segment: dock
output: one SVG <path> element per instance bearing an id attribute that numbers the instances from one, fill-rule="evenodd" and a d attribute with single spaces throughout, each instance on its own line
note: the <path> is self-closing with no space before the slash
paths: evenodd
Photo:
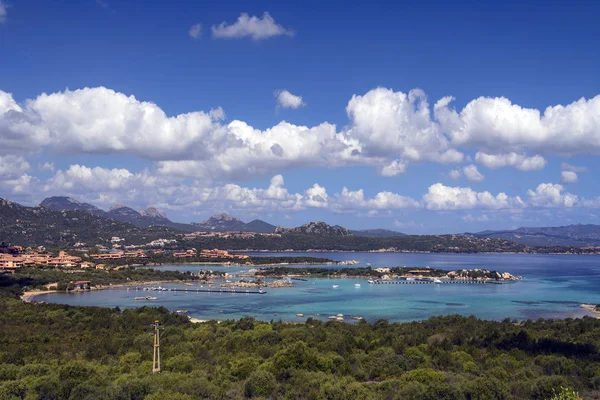
<path id="1" fill-rule="evenodd" d="M 202 289 L 198 288 L 194 289 L 188 288 L 190 289 L 165 288 L 161 289 L 142 287 L 135 287 L 135 290 L 144 291 L 172 292 L 197 293 L 216 293 L 214 294 L 223 293 L 251 294 L 266 294 L 267 292 L 263 290 L 252 290 L 240 288 L 239 289 L 233 288 L 214 288 Z"/>
<path id="2" fill-rule="evenodd" d="M 374 285 L 381 284 L 489 284 L 500 285 L 504 283 L 497 281 L 480 281 L 458 280 L 444 280 L 439 282 L 429 281 L 418 281 L 390 280 L 391 281 L 385 280 L 377 280 L 368 283 L 371 284 L 376 284 Z"/>

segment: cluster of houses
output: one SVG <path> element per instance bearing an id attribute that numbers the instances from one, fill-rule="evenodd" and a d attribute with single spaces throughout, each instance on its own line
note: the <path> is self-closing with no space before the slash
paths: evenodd
<path id="1" fill-rule="evenodd" d="M 25 252 L 21 246 L 12 246 L 2 243 L 0 246 L 0 272 L 13 272 L 19 268 L 37 266 L 45 266 L 59 268 L 80 268 L 84 269 L 89 268 L 103 268 L 107 266 L 98 262 L 108 262 L 121 259 L 144 259 L 148 257 L 144 250 L 121 251 L 123 250 L 91 254 L 89 256 L 93 262 L 83 261 L 81 257 L 70 255 L 61 250 L 58 255 L 37 251 L 29 251 Z M 171 254 L 177 258 L 199 258 L 219 260 L 247 260 L 250 256 L 244 255 L 232 254 L 225 250 L 214 249 L 210 250 L 205 249 L 198 252 L 195 248 L 183 251 L 175 251 Z M 165 251 L 159 250 L 154 253 L 162 253 Z"/>
<path id="2" fill-rule="evenodd" d="M 241 260 L 245 260 L 250 257 L 246 255 L 231 254 L 225 250 L 214 249 L 210 250 L 205 249 L 198 252 L 194 249 L 189 249 L 191 250 L 173 252 L 173 256 L 177 258 L 197 258 L 195 257 L 214 259 L 222 259 Z"/>
<path id="3" fill-rule="evenodd" d="M 84 264 L 91 264 L 82 261 L 81 257 L 72 256 L 62 251 L 57 256 L 47 253 L 30 252 L 17 254 L 0 253 L 0 270 L 10 272 L 23 267 L 38 266 L 46 266 L 60 268 L 87 267 L 92 265 L 81 265 Z"/>
<path id="4" fill-rule="evenodd" d="M 118 259 L 141 258 L 147 258 L 147 256 L 143 250 L 137 250 L 133 251 L 116 251 L 105 253 L 91 254 L 90 257 L 94 260 L 114 260 Z"/>
<path id="5" fill-rule="evenodd" d="M 201 237 L 210 238 L 251 238 L 259 236 L 272 237 L 280 237 L 282 234 L 270 233 L 242 232 L 233 231 L 231 232 L 211 232 L 200 231 L 196 232 L 188 233 L 182 235 L 183 240 L 190 240 Z"/>
<path id="6" fill-rule="evenodd" d="M 212 250 L 200 250 L 200 257 L 206 258 L 223 259 L 247 260 L 250 257 L 246 255 L 232 254 L 225 250 L 214 249 Z"/>

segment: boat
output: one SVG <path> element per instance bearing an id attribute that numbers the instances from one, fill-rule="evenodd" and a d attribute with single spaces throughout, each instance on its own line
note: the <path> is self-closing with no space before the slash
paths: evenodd
<path id="1" fill-rule="evenodd" d="M 336 285 L 331 286 L 335 289 L 339 288 L 339 285 L 336 284 Z"/>
<path id="2" fill-rule="evenodd" d="M 135 297 L 134 300 L 158 300 L 158 298 L 156 297 L 148 296 L 144 296 L 142 297 Z"/>
<path id="3" fill-rule="evenodd" d="M 336 318 L 337 317 L 343 318 L 345 316 L 342 314 L 337 314 Z"/>
<path id="4" fill-rule="evenodd" d="M 351 318 L 354 320 L 361 320 L 364 318 L 359 316 L 355 316 Z"/>
<path id="5" fill-rule="evenodd" d="M 304 317 L 304 314 L 299 314 L 301 313 L 295 315 L 298 317 Z"/>
<path id="6" fill-rule="evenodd" d="M 369 279 L 368 282 L 370 284 L 375 284 L 375 281 L 371 279 Z"/>
<path id="7" fill-rule="evenodd" d="M 328 316 L 328 319 L 330 320 L 334 320 L 338 317 L 334 316 Z"/>
<path id="8" fill-rule="evenodd" d="M 360 288 L 362 286 L 358 283 L 357 283 L 353 286 L 356 288 Z"/>
<path id="9" fill-rule="evenodd" d="M 433 278 L 433 283 L 436 284 L 442 284 L 442 281 L 439 279 L 435 278 L 434 280 Z"/>
<path id="10" fill-rule="evenodd" d="M 188 310 L 177 310 L 176 313 L 181 314 L 187 314 L 188 312 Z"/>

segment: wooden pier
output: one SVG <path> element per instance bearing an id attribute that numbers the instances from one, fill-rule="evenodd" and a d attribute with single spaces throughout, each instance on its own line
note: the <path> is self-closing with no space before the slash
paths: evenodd
<path id="1" fill-rule="evenodd" d="M 381 284 L 489 284 L 500 285 L 504 283 L 497 281 L 480 281 L 458 280 L 443 280 L 439 282 L 429 281 L 415 281 L 393 280 L 377 280 L 368 283 L 376 285 Z"/>
<path id="2" fill-rule="evenodd" d="M 191 289 L 193 288 L 186 289 L 170 288 L 166 290 L 154 289 L 150 289 L 137 287 L 133 290 L 139 291 L 158 292 L 166 293 L 173 292 L 196 293 L 216 293 L 214 294 L 223 293 L 250 294 L 266 294 L 267 292 L 263 290 L 252 290 L 240 288 L 217 288 L 199 289 L 201 288 Z M 132 290 L 133 288 L 129 289 Z"/>

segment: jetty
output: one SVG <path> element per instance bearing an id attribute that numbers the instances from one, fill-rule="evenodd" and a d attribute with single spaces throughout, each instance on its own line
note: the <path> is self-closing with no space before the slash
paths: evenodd
<path id="1" fill-rule="evenodd" d="M 135 290 L 148 290 L 152 291 L 173 292 L 196 293 L 228 293 L 251 294 L 266 294 L 267 292 L 261 289 L 257 290 L 237 290 L 234 288 L 214 288 L 202 289 L 198 288 L 194 289 L 188 288 L 184 289 L 170 288 L 162 288 L 160 289 L 156 288 L 136 287 Z"/>

